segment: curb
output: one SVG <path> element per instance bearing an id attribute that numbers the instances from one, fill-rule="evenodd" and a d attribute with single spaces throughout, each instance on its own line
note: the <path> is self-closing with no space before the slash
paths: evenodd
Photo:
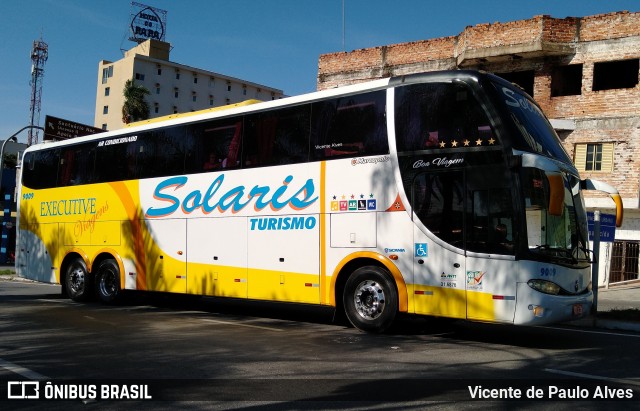
<path id="1" fill-rule="evenodd" d="M 600 319 L 592 317 L 588 317 L 583 319 L 566 322 L 564 324 L 582 328 L 596 328 L 612 330 L 619 330 L 636 332 L 640 332 L 640 322 L 634 322 L 617 320 L 605 319 Z"/>

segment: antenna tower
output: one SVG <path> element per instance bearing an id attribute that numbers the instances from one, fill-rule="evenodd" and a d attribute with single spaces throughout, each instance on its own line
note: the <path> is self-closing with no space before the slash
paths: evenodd
<path id="1" fill-rule="evenodd" d="M 42 83 L 44 74 L 44 65 L 48 58 L 48 45 L 43 41 L 41 36 L 40 40 L 33 41 L 33 47 L 31 52 L 32 68 L 30 84 L 32 88 L 31 94 L 30 113 L 30 125 L 33 126 L 29 130 L 27 144 L 29 146 L 38 143 L 38 130 L 33 128 L 34 127 L 39 125 L 41 106 Z"/>

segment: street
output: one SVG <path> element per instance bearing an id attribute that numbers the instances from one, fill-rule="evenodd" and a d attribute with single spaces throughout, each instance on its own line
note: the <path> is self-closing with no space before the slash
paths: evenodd
<path id="1" fill-rule="evenodd" d="M 271 404 L 276 408 L 355 409 L 383 403 L 422 408 L 426 402 L 440 409 L 486 406 L 524 400 L 539 389 L 535 408 L 575 407 L 575 402 L 558 402 L 548 400 L 578 399 L 580 407 L 598 409 L 614 396 L 615 404 L 640 398 L 639 356 L 640 334 L 599 331 L 558 325 L 551 327 L 515 327 L 405 316 L 387 335 L 365 334 L 333 319 L 333 310 L 309 306 L 142 294 L 129 295 L 120 305 L 108 306 L 95 302 L 81 304 L 62 297 L 58 286 L 26 282 L 0 281 L 0 378 L 4 381 L 50 381 L 60 383 L 148 385 L 151 400 L 136 401 L 136 407 L 149 409 L 178 404 L 192 404 L 193 409 L 228 409 L 233 404 L 262 407 Z M 11 408 L 32 406 L 69 408 L 69 401 L 10 400 Z M 71 403 L 75 404 L 114 405 L 113 401 L 101 402 L 97 400 Z M 0 389 L 3 401 L 7 399 L 7 383 L 2 382 Z"/>

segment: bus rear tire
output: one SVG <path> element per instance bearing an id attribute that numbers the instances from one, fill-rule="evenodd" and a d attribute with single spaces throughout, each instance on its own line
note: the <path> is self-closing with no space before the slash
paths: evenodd
<path id="1" fill-rule="evenodd" d="M 121 293 L 120 280 L 120 273 L 118 265 L 114 259 L 107 259 L 100 263 L 96 271 L 96 292 L 99 299 L 105 303 L 112 303 L 119 299 Z"/>
<path id="2" fill-rule="evenodd" d="M 91 277 L 87 270 L 84 260 L 80 258 L 76 258 L 69 264 L 65 273 L 65 287 L 66 293 L 72 300 L 80 302 L 81 301 L 85 301 L 89 299 L 91 295 L 92 287 Z"/>
<path id="3" fill-rule="evenodd" d="M 366 332 L 381 333 L 385 331 L 391 326 L 398 310 L 398 295 L 395 284 L 388 272 L 382 268 L 375 266 L 365 266 L 354 271 L 346 281 L 343 297 L 343 303 L 346 316 L 354 327 Z"/>

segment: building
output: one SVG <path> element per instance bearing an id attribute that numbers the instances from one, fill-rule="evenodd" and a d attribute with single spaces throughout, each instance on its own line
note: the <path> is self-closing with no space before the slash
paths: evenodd
<path id="1" fill-rule="evenodd" d="M 625 209 L 624 226 L 616 230 L 614 243 L 601 243 L 600 285 L 639 280 L 640 228 L 640 88 L 639 82 L 640 42 L 640 13 L 623 12 L 581 17 L 555 18 L 543 15 L 519 21 L 468 26 L 459 35 L 322 55 L 319 59 L 317 87 L 323 89 L 384 77 L 436 70 L 471 68 L 493 72 L 519 85 L 535 98 L 550 119 L 584 179 L 588 177 L 604 181 L 616 187 L 622 195 Z M 588 209 L 613 210 L 613 203 L 607 196 L 589 191 L 586 203 Z"/>
<path id="2" fill-rule="evenodd" d="M 124 101 L 123 91 L 125 82 L 130 79 L 143 86 L 151 93 L 145 98 L 149 104 L 150 118 L 216 107 L 252 99 L 264 101 L 282 98 L 284 91 L 277 89 L 209 71 L 195 68 L 169 61 L 170 43 L 150 39 L 125 52 L 124 58 L 115 62 L 103 61 L 99 62 L 94 125 L 99 128 L 110 130 L 123 128 L 122 109 Z"/>

